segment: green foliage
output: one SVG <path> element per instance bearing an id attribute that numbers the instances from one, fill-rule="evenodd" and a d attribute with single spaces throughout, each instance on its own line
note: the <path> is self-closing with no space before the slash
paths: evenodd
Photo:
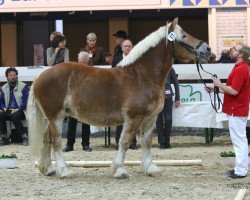
<path id="1" fill-rule="evenodd" d="M 11 153 L 10 155 L 4 154 L 0 155 L 0 159 L 13 158 L 17 158 L 17 157 L 15 153 Z"/>
<path id="2" fill-rule="evenodd" d="M 232 151 L 227 151 L 229 152 L 224 151 L 220 153 L 220 156 L 223 157 L 235 157 L 235 153 Z"/>

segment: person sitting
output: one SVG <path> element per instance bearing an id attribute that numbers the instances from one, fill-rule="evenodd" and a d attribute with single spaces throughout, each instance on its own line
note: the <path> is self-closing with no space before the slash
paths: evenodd
<path id="1" fill-rule="evenodd" d="M 122 44 L 122 48 L 123 54 L 119 55 L 114 59 L 112 63 L 112 67 L 116 67 L 116 66 L 123 58 L 127 56 L 132 49 L 133 48 L 133 44 L 131 40 L 127 39 L 125 40 L 124 40 Z M 124 126 L 120 125 L 116 127 L 116 140 L 117 148 L 118 150 L 118 146 L 120 138 L 120 137 L 123 127 Z M 137 143 L 136 136 L 135 136 L 129 148 L 135 150 L 139 149 L 137 147 Z"/>
<path id="2" fill-rule="evenodd" d="M 69 118 L 68 128 L 67 135 L 67 142 L 66 146 L 63 151 L 66 152 L 72 151 L 74 150 L 73 148 L 75 141 L 76 133 L 76 129 L 78 120 L 74 118 L 70 117 Z M 84 151 L 89 152 L 93 151 L 92 150 L 89 146 L 90 144 L 89 139 L 90 141 L 90 125 L 83 123 L 82 124 L 82 144 L 81 142 Z M 87 53 L 88 52 L 82 51 L 78 54 L 78 62 L 83 64 L 87 64 L 89 61 L 89 54 Z"/>
<path id="3" fill-rule="evenodd" d="M 221 52 L 221 56 L 220 59 L 215 62 L 216 63 L 233 63 L 232 59 L 230 57 L 230 50 L 226 49 L 225 49 Z"/>
<path id="4" fill-rule="evenodd" d="M 0 95 L 0 109 L 2 110 L 0 113 L 0 127 L 1 135 L 0 146 L 1 146 L 9 144 L 9 139 L 7 135 L 7 127 L 6 122 L 7 120 L 11 121 L 14 125 L 16 130 L 16 133 L 20 135 L 22 138 L 22 144 L 27 147 L 29 143 L 27 135 L 26 130 L 23 125 L 22 120 L 25 120 L 25 115 L 24 110 L 26 109 L 29 92 L 29 86 L 24 83 L 20 81 L 18 81 L 18 72 L 15 67 L 6 68 L 5 75 L 7 79 L 7 83 L 2 87 L 2 91 Z"/>

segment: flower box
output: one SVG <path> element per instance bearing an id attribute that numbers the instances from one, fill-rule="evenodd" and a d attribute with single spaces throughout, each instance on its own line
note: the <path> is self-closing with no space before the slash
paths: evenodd
<path id="1" fill-rule="evenodd" d="M 225 166 L 234 167 L 235 165 L 235 157 L 221 157 L 220 164 L 221 162 L 221 165 Z M 250 167 L 250 156 L 248 159 L 248 164 Z"/>
<path id="2" fill-rule="evenodd" d="M 17 166 L 17 158 L 3 158 L 5 159 L 0 159 L 0 168 L 9 168 L 10 169 L 18 167 Z"/>
<path id="3" fill-rule="evenodd" d="M 15 153 L 12 153 L 9 155 L 4 154 L 0 155 L 0 168 L 10 168 L 8 169 L 16 168 L 17 166 L 17 157 Z"/>

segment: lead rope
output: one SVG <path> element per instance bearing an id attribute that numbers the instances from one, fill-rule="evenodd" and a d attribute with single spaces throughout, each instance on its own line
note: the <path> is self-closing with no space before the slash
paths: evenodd
<path id="1" fill-rule="evenodd" d="M 219 96 L 219 87 L 215 86 L 214 87 L 214 101 L 213 103 L 211 95 L 209 92 L 210 101 L 213 108 L 216 112 L 217 113 L 221 113 L 223 112 L 218 110 L 223 106 L 223 104 Z M 205 82 L 201 75 L 200 71 L 200 67 L 205 73 L 207 73 L 217 78 L 217 75 L 215 74 L 213 74 L 203 69 L 203 68 L 200 62 L 199 61 L 198 59 L 196 62 L 196 64 L 198 73 L 205 87 L 207 87 L 206 83 Z"/>

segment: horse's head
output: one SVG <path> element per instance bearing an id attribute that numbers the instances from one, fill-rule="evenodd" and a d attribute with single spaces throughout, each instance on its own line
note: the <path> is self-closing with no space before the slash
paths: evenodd
<path id="1" fill-rule="evenodd" d="M 204 62 L 208 61 L 210 56 L 211 56 L 211 48 L 204 42 L 200 40 L 195 38 L 184 31 L 178 24 L 178 18 L 175 18 L 173 22 L 172 23 L 168 25 L 168 34 L 167 38 L 168 42 L 173 42 L 174 44 L 174 57 L 180 61 L 184 63 L 188 63 L 196 61 L 198 59 L 203 62 Z"/>

